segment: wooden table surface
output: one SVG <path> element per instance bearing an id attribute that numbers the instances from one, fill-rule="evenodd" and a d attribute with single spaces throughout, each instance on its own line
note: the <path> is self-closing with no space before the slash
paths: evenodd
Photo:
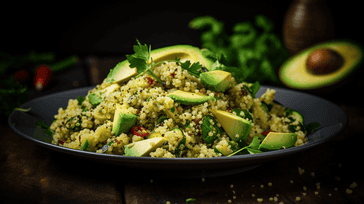
<path id="1" fill-rule="evenodd" d="M 135 172 L 129 169 L 95 163 L 41 147 L 34 143 L 21 137 L 4 124 L 0 124 L 0 203 L 118 203 L 135 204 L 140 203 L 177 204 L 184 204 L 188 198 L 196 199 L 190 204 L 199 203 L 323 203 L 364 203 L 364 168 L 362 156 L 362 147 L 364 143 L 364 107 L 358 103 L 348 103 L 331 100 L 345 110 L 348 115 L 349 121 L 347 128 L 341 135 L 322 145 L 284 158 L 276 161 L 265 163 L 252 170 L 234 175 L 219 177 L 183 179 L 173 178 L 158 178 L 147 172 Z"/>

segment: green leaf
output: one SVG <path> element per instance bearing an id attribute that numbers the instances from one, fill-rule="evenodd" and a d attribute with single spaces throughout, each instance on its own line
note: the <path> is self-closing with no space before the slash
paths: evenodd
<path id="1" fill-rule="evenodd" d="M 18 108 L 13 109 L 16 111 L 27 112 L 29 112 L 31 109 L 31 107 L 27 109 L 22 108 L 18 107 Z"/>
<path id="2" fill-rule="evenodd" d="M 50 128 L 50 126 L 48 126 L 45 122 L 41 121 L 36 121 L 35 124 L 36 126 L 42 129 L 44 133 L 48 135 L 53 137 L 54 133 Z"/>
<path id="3" fill-rule="evenodd" d="M 126 57 L 130 64 L 130 68 L 132 68 L 136 67 L 138 72 L 138 73 L 142 73 L 148 69 L 149 67 L 148 63 L 150 56 L 151 46 L 148 47 L 146 44 L 143 45 L 137 40 L 138 45 L 135 45 L 134 47 L 134 51 L 135 53 L 131 55 L 126 55 Z"/>
<path id="4" fill-rule="evenodd" d="M 203 70 L 202 71 L 202 66 L 199 62 L 193 63 L 191 66 L 191 62 L 188 60 L 184 62 L 181 62 L 179 58 L 176 58 L 175 61 L 181 64 L 181 68 L 184 70 L 186 70 L 192 75 L 199 78 L 199 77 Z"/>
<path id="5" fill-rule="evenodd" d="M 305 126 L 305 131 L 306 129 L 307 133 L 312 133 L 316 131 L 317 131 L 317 130 L 321 125 L 319 123 L 315 122 L 313 122 L 309 123 L 309 124 Z"/>
<path id="6" fill-rule="evenodd" d="M 228 157 L 232 156 L 243 151 L 247 151 L 246 150 L 251 154 L 259 153 L 262 152 L 258 150 L 259 146 L 261 141 L 258 136 L 254 136 L 253 140 L 252 141 L 249 145 L 242 148 L 234 152 L 227 156 Z"/>
<path id="7" fill-rule="evenodd" d="M 82 144 L 81 149 L 81 150 L 86 151 L 87 151 L 87 150 L 90 146 L 88 139 L 86 139 L 86 141 Z"/>
<path id="8" fill-rule="evenodd" d="M 77 97 L 78 105 L 81 105 L 86 98 L 84 97 L 79 96 Z"/>
<path id="9" fill-rule="evenodd" d="M 96 106 L 100 104 L 103 100 L 102 98 L 94 93 L 92 93 L 88 95 L 89 102 L 95 107 Z"/>

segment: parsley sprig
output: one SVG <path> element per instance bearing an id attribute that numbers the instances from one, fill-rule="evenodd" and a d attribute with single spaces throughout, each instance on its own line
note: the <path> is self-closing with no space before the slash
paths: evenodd
<path id="1" fill-rule="evenodd" d="M 126 55 L 126 57 L 130 64 L 130 68 L 137 68 L 138 73 L 140 73 L 135 77 L 137 78 L 143 75 L 148 72 L 150 74 L 160 83 L 162 83 L 162 82 L 153 72 L 153 68 L 155 64 L 150 56 L 151 48 L 150 44 L 149 46 L 145 44 L 143 45 L 137 40 L 138 45 L 134 45 L 134 51 L 135 53 L 130 55 Z M 150 59 L 151 63 L 149 65 L 149 61 Z"/>

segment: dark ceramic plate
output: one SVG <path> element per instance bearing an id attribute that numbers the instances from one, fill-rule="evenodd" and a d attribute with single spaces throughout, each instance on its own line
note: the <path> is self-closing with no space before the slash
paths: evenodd
<path id="1" fill-rule="evenodd" d="M 238 173 L 250 170 L 268 161 L 279 159 L 292 154 L 307 150 L 318 145 L 323 144 L 341 133 L 347 125 L 348 119 L 346 113 L 338 106 L 324 99 L 308 94 L 281 88 L 268 86 L 262 86 L 256 96 L 259 97 L 269 88 L 277 90 L 275 100 L 285 106 L 294 109 L 303 114 L 305 121 L 305 125 L 311 122 L 318 122 L 322 125 L 316 132 L 308 135 L 308 143 L 304 145 L 296 147 L 251 155 L 236 155 L 231 157 L 211 158 L 176 158 L 172 159 L 166 158 L 133 157 L 117 155 L 102 154 L 66 148 L 54 145 L 50 143 L 51 139 L 38 128 L 34 125 L 35 121 L 41 120 L 49 125 L 52 123 L 53 117 L 57 114 L 60 107 L 66 108 L 69 99 L 74 99 L 78 96 L 85 96 L 89 90 L 95 87 L 88 87 L 61 92 L 38 98 L 25 103 L 21 105 L 22 109 L 31 107 L 31 111 L 27 112 L 13 111 L 8 120 L 9 125 L 16 133 L 29 140 L 41 146 L 67 154 L 100 163 L 138 170 L 145 170 L 154 171 L 154 176 L 175 177 L 177 174 L 179 178 L 194 177 L 207 177 L 220 176 Z"/>

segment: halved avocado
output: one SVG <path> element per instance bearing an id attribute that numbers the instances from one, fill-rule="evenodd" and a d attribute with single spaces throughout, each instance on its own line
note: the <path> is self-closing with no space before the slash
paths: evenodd
<path id="1" fill-rule="evenodd" d="M 177 56 L 182 63 L 188 60 L 192 63 L 198 62 L 209 70 L 214 62 L 211 59 L 204 57 L 200 48 L 189 45 L 174 45 L 152 50 L 151 51 L 150 55 L 154 63 L 170 60 L 175 60 Z M 130 63 L 126 59 L 116 65 L 113 69 L 111 69 L 106 79 L 107 82 L 112 82 L 117 80 L 114 77 L 118 75 L 119 72 L 132 72 L 131 68 L 129 67 Z"/>
<path id="2" fill-rule="evenodd" d="M 282 82 L 288 87 L 302 90 L 310 90 L 317 89 L 330 86 L 335 84 L 341 81 L 346 78 L 358 68 L 361 64 L 363 60 L 363 50 L 362 46 L 355 42 L 350 40 L 335 40 L 321 43 L 308 48 L 293 56 L 283 63 L 279 71 L 279 77 Z M 343 59 L 343 62 L 339 69 L 329 73 L 325 74 L 314 74 L 310 72 L 307 68 L 306 64 L 307 60 L 311 53 L 320 49 L 330 49 L 337 52 Z"/>

